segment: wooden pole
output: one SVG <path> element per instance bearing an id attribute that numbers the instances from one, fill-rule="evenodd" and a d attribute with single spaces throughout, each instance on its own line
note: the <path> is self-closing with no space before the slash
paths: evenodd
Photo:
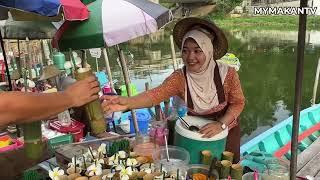
<path id="1" fill-rule="evenodd" d="M 21 53 L 20 48 L 20 40 L 17 40 L 18 52 L 18 57 L 19 61 L 17 63 L 17 67 L 21 77 L 22 74 L 22 67 L 21 60 L 21 56 L 20 51 Z"/>
<path id="2" fill-rule="evenodd" d="M 96 68 L 96 72 L 99 72 L 99 67 L 98 58 L 95 58 Z"/>
<path id="3" fill-rule="evenodd" d="M 16 61 L 17 65 L 17 68 L 19 72 L 21 78 L 22 74 L 22 67 L 21 63 L 20 48 L 20 42 L 21 41 L 17 40 L 18 52 L 18 57 L 19 61 Z M 21 137 L 20 125 L 16 125 L 17 133 L 17 137 Z"/>
<path id="4" fill-rule="evenodd" d="M 117 48 L 120 59 L 122 69 L 125 81 L 126 88 L 128 96 L 129 97 L 131 97 L 131 93 L 130 84 L 129 75 L 123 52 L 118 45 L 116 46 Z M 134 109 L 131 110 L 133 122 L 136 134 L 138 135 L 140 134 L 137 119 L 136 114 Z"/>
<path id="5" fill-rule="evenodd" d="M 300 118 L 300 111 L 301 107 L 302 91 L 303 78 L 304 70 L 303 72 L 304 66 L 304 58 L 305 42 L 306 28 L 307 18 L 307 14 L 301 13 L 299 16 L 298 40 L 297 49 L 297 57 L 295 85 L 295 93 L 293 114 L 291 144 L 290 170 L 290 180 L 295 180 L 296 178 L 297 166 L 297 161 L 298 151 L 297 153 L 298 145 L 298 140 L 300 125 L 299 126 Z M 308 5 L 308 0 L 300 0 L 300 7 L 307 7 Z"/>
<path id="6" fill-rule="evenodd" d="M 173 67 L 175 71 L 178 67 L 177 68 L 176 56 L 174 44 L 173 35 L 170 35 L 170 40 L 171 52 L 173 63 Z"/>
<path id="7" fill-rule="evenodd" d="M 108 56 L 106 49 L 107 48 L 103 48 L 103 53 L 106 66 L 106 70 L 110 84 L 111 88 L 114 89 L 113 80 L 111 70 L 109 61 Z"/>
<path id="8" fill-rule="evenodd" d="M 4 59 L 5 66 L 6 68 L 6 72 L 8 80 L 9 87 L 9 91 L 12 91 L 12 85 L 10 75 L 9 68 L 7 60 L 6 52 L 4 46 L 4 44 L 1 32 L 0 30 L 0 39 L 1 47 Z"/>
<path id="9" fill-rule="evenodd" d="M 320 70 L 320 59 L 319 57 L 318 62 L 316 73 L 314 85 L 313 90 L 312 105 L 315 105 L 317 91 L 319 78 Z"/>
<path id="10" fill-rule="evenodd" d="M 32 62 L 32 53 L 31 53 L 32 51 L 30 45 L 30 41 L 27 37 L 26 39 L 26 44 L 28 56 L 27 68 L 28 70 L 29 79 L 33 79 L 32 76 L 32 72 L 31 68 L 32 70 L 32 64 L 31 66 Z"/>

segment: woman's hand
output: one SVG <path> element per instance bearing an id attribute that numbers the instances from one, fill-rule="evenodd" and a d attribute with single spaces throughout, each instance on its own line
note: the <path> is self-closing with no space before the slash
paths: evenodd
<path id="1" fill-rule="evenodd" d="M 102 101 L 102 106 L 104 113 L 106 113 L 108 115 L 113 112 L 122 111 L 128 110 L 129 109 L 128 104 L 128 98 L 126 97 L 116 96 L 110 95 L 106 95 L 102 97 L 103 103 Z"/>
<path id="2" fill-rule="evenodd" d="M 209 123 L 202 127 L 201 128 L 199 132 L 202 134 L 205 134 L 201 137 L 206 138 L 210 138 L 221 132 L 223 129 L 221 127 L 221 123 L 220 123 L 216 121 L 211 122 L 213 123 Z"/>

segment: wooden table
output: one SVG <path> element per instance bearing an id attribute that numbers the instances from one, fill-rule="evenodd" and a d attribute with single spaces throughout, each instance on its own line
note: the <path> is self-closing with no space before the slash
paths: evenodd
<path id="1" fill-rule="evenodd" d="M 315 177 L 315 179 L 320 179 L 320 138 L 317 139 L 317 140 L 312 143 L 309 147 L 300 154 L 298 156 L 297 172 L 297 176 L 306 177 L 307 175 Z"/>
<path id="2" fill-rule="evenodd" d="M 15 150 L 10 151 L 1 153 L 0 156 L 0 174 L 1 180 L 7 180 L 16 179 L 17 176 L 21 176 L 25 170 L 30 168 L 36 165 L 41 162 L 50 158 L 53 156 L 48 149 L 46 144 L 45 142 L 44 152 L 40 158 L 36 160 L 32 160 L 27 158 L 24 153 L 24 148 L 22 148 Z"/>

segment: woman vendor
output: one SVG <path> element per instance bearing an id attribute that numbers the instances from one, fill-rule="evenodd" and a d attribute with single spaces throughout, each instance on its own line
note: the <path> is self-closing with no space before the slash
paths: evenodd
<path id="1" fill-rule="evenodd" d="M 234 153 L 234 161 L 238 163 L 240 156 L 240 127 L 239 116 L 244 107 L 245 101 L 240 82 L 239 77 L 235 69 L 216 61 L 226 54 L 228 48 L 228 44 L 225 36 L 221 29 L 211 22 L 203 19 L 191 17 L 180 20 L 175 26 L 173 30 L 173 34 L 175 42 L 181 50 L 181 55 L 185 66 L 181 69 L 174 71 L 160 86 L 133 97 L 109 96 L 104 96 L 103 108 L 106 113 L 149 107 L 156 105 L 169 98 L 176 95 L 183 99 L 187 105 L 188 109 L 188 115 L 199 116 L 213 120 L 201 128 L 199 132 L 203 134 L 203 137 L 209 138 L 212 137 L 228 127 L 229 131 L 227 139 L 226 150 L 230 151 Z"/>

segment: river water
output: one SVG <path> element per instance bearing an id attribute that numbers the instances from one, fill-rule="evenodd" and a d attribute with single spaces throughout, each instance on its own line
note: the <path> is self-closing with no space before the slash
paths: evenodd
<path id="1" fill-rule="evenodd" d="M 294 104 L 294 94 L 295 78 L 297 43 L 298 31 L 256 30 L 225 30 L 229 43 L 229 52 L 234 54 L 240 59 L 241 65 L 239 72 L 241 83 L 246 99 L 246 105 L 244 110 L 241 115 L 242 143 L 248 140 L 292 115 Z M 173 72 L 173 62 L 171 58 L 169 31 L 162 30 L 155 34 L 138 38 L 123 45 L 122 47 L 127 56 L 131 81 L 136 85 L 139 92 L 144 91 L 146 81 L 153 87 L 158 85 Z M 307 32 L 306 43 L 303 84 L 302 99 L 302 108 L 307 108 L 311 103 L 313 87 L 318 58 L 320 58 L 320 31 Z M 114 78 L 121 82 L 122 76 L 115 51 L 108 49 L 111 63 L 111 67 Z M 183 65 L 179 56 L 179 50 L 176 48 L 179 66 Z M 98 64 L 104 68 L 104 63 L 102 59 Z"/>

